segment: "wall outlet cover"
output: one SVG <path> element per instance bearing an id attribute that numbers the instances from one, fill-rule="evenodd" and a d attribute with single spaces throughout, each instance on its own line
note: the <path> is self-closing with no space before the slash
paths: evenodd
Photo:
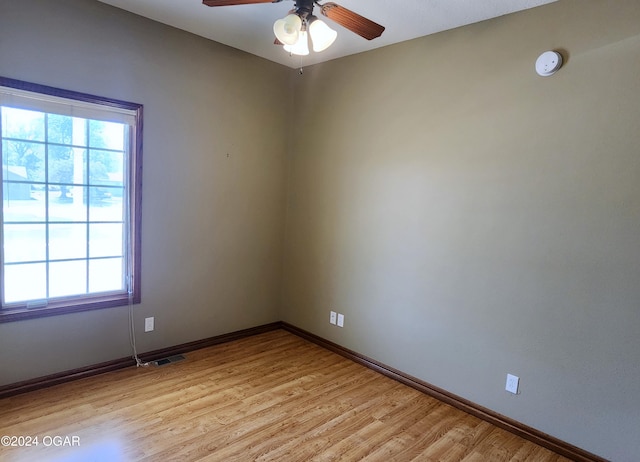
<path id="1" fill-rule="evenodd" d="M 337 321 L 337 313 L 334 311 L 330 311 L 330 320 L 329 322 L 334 325 L 336 325 Z"/>
<path id="2" fill-rule="evenodd" d="M 147 317 L 149 318 L 145 318 L 145 332 L 150 332 L 154 330 L 154 317 Z"/>
<path id="3" fill-rule="evenodd" d="M 338 327 L 344 327 L 344 315 L 342 314 L 338 314 L 337 317 L 337 323 Z"/>
<path id="4" fill-rule="evenodd" d="M 511 374 L 507 374 L 507 378 L 505 388 L 505 390 L 509 392 L 514 394 L 518 394 L 519 381 L 519 377 L 515 376 Z"/>

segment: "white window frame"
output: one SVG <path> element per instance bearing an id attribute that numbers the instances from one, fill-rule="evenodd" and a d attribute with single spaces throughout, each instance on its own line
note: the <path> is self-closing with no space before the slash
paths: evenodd
<path id="1" fill-rule="evenodd" d="M 5 266 L 4 249 L 0 249 L 0 291 L 1 295 L 0 323 L 19 320 L 140 303 L 141 299 L 140 283 L 141 279 L 141 203 L 142 169 L 142 145 L 143 105 L 122 101 L 0 77 L 0 106 L 34 110 L 41 112 L 102 121 L 123 123 L 128 126 L 129 144 L 125 149 L 127 153 L 123 178 L 124 189 L 123 206 L 124 210 L 125 248 L 123 252 L 125 269 L 123 289 L 109 292 L 88 293 L 80 295 L 48 298 L 29 302 L 4 303 Z M 0 242 L 4 244 L 3 230 L 5 225 L 2 211 L 5 203 L 3 197 L 3 207 L 0 211 Z M 3 167 L 0 171 L 0 178 L 5 174 Z M 89 178 L 85 187 L 89 190 Z M 47 150 L 49 141 L 45 139 Z M 92 223 L 87 219 L 87 227 Z M 0 142 L 0 154 L 3 146 Z M 1 178 L 4 186 L 5 178 Z M 0 125 L 0 140 L 2 135 Z M 87 262 L 91 258 L 87 255 Z M 48 178 L 44 181 L 48 184 Z"/>

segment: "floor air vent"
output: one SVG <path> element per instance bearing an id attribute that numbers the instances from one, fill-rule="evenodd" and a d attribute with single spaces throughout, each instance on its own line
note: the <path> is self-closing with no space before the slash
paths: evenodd
<path id="1" fill-rule="evenodd" d="M 178 362 L 187 359 L 182 355 L 175 355 L 169 357 L 160 359 L 152 362 L 157 366 L 163 366 L 172 363 Z"/>

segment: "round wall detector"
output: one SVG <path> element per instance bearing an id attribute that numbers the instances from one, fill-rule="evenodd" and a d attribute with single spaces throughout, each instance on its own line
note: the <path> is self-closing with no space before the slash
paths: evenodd
<path id="1" fill-rule="evenodd" d="M 541 76 L 548 76 L 552 75 L 559 70 L 562 65 L 563 61 L 562 56 L 560 53 L 553 51 L 546 51 L 540 55 L 536 61 L 535 67 L 537 73 Z"/>

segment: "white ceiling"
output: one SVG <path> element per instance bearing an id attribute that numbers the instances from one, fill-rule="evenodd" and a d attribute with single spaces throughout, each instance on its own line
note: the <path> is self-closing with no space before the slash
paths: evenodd
<path id="1" fill-rule="evenodd" d="M 338 32 L 338 37 L 330 48 L 320 53 L 312 52 L 306 57 L 291 56 L 280 47 L 274 44 L 273 24 L 276 19 L 283 18 L 295 3 L 291 0 L 285 0 L 279 3 L 270 3 L 216 7 L 208 7 L 202 4 L 202 0 L 98 0 L 103 2 L 204 37 L 293 68 L 310 65 L 377 48 L 538 6 L 557 0 L 341 0 L 335 2 L 386 27 L 381 37 L 368 41 L 328 19 L 321 16 L 317 7 L 315 13 Z"/>

